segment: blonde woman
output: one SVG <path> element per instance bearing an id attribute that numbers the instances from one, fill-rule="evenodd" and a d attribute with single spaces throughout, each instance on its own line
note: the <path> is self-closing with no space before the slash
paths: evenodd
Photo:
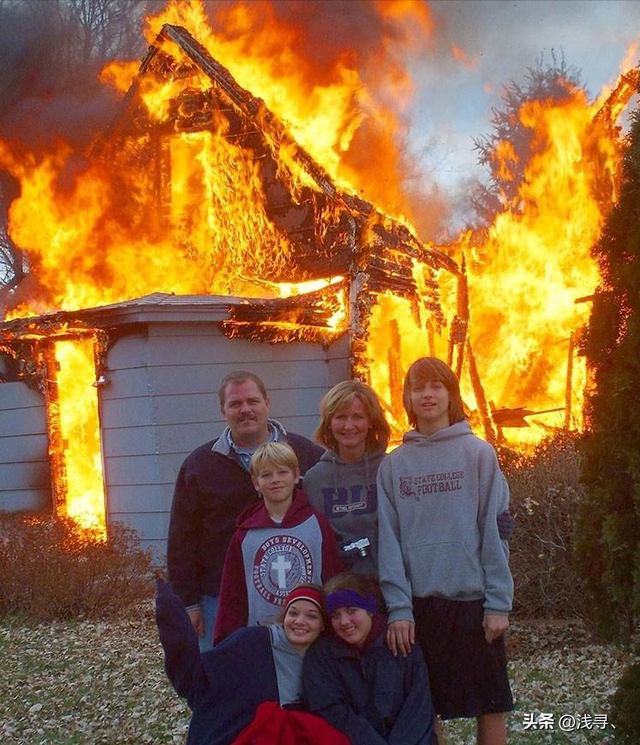
<path id="1" fill-rule="evenodd" d="M 312 506 L 327 518 L 342 548 L 351 548 L 344 553 L 345 562 L 351 571 L 358 573 L 377 572 L 377 553 L 378 513 L 376 483 L 377 470 L 387 448 L 390 432 L 377 395 L 371 388 L 362 382 L 348 380 L 335 385 L 320 402 L 320 422 L 315 434 L 316 441 L 327 449 L 320 461 L 304 475 L 304 490 Z"/>

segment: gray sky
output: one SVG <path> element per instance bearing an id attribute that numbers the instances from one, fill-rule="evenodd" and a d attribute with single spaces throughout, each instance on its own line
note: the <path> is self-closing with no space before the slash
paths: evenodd
<path id="1" fill-rule="evenodd" d="M 512 80 L 523 82 L 527 67 L 533 67 L 541 54 L 550 62 L 552 49 L 559 56 L 563 52 L 567 63 L 580 69 L 590 97 L 595 97 L 604 85 L 615 80 L 629 45 L 640 39 L 640 2 L 636 0 L 431 0 L 430 5 L 437 21 L 432 48 L 423 50 L 411 64 L 416 89 L 411 108 L 411 146 L 422 165 L 440 183 L 453 190 L 460 178 L 478 173 L 472 138 L 491 132 L 491 106 L 500 107 L 502 86 Z M 452 43 L 462 48 L 473 65 L 466 65 L 455 59 L 451 51 Z M 635 55 L 633 64 L 637 64 L 640 52 Z"/>

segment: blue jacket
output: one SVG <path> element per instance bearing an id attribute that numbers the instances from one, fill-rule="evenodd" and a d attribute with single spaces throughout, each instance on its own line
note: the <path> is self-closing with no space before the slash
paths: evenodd
<path id="1" fill-rule="evenodd" d="M 210 651 L 200 655 L 197 636 L 181 601 L 166 582 L 157 581 L 156 620 L 165 656 L 165 670 L 176 692 L 185 699 L 193 712 L 186 745 L 229 745 L 244 727 L 252 721 L 259 705 L 266 701 L 279 701 L 279 692 L 268 627 L 253 627 L 240 629 Z"/>
<path id="2" fill-rule="evenodd" d="M 303 685 L 306 710 L 320 716 L 350 738 L 352 745 L 438 745 L 434 729 L 435 717 L 430 693 L 427 669 L 419 647 L 415 644 L 407 657 L 394 657 L 384 643 L 384 633 L 361 653 L 335 637 L 320 638 L 306 653 L 303 668 Z"/>

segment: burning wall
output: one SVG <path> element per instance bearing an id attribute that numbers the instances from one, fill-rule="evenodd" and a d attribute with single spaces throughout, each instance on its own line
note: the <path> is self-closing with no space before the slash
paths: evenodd
<path id="1" fill-rule="evenodd" d="M 272 414 L 289 429 L 311 436 L 316 425 L 319 399 L 332 385 L 349 375 L 349 346 L 347 336 L 336 337 L 330 345 L 302 341 L 262 344 L 243 338 L 228 338 L 223 330 L 235 308 L 249 309 L 252 303 L 218 296 L 177 296 L 157 294 L 104 307 L 7 322 L 3 329 L 5 340 L 10 334 L 23 349 L 31 347 L 30 359 L 46 366 L 46 375 L 34 369 L 32 382 L 47 383 L 38 394 L 17 382 L 6 384 L 8 390 L 20 385 L 23 394 L 41 402 L 46 399 L 48 411 L 59 406 L 58 391 L 73 393 L 69 402 L 83 409 L 71 428 L 63 416 L 49 432 L 57 512 L 72 516 L 88 529 L 100 530 L 114 520 L 125 521 L 139 532 L 145 547 L 153 548 L 157 563 L 163 561 L 173 487 L 182 460 L 196 446 L 214 438 L 224 427 L 214 390 L 226 373 L 239 368 L 258 369 L 270 392 Z M 41 455 L 46 436 L 25 437 L 27 420 L 16 411 L 3 417 L 4 437 L 0 437 L 0 500 L 6 497 L 4 509 L 47 509 L 43 493 L 36 505 L 8 487 L 19 460 L 24 487 L 37 478 L 44 488 L 43 462 L 34 463 L 34 456 Z M 98 335 L 98 356 L 94 367 L 93 348 L 89 348 L 90 376 L 74 380 L 85 389 L 75 394 L 69 381 L 62 381 L 59 373 L 71 370 L 59 354 L 59 346 L 88 333 Z M 73 447 L 87 448 L 91 435 L 101 438 L 98 447 L 93 449 L 94 461 L 86 448 L 77 463 Z M 92 419 L 84 393 L 88 388 L 98 406 L 98 421 Z M 270 317 L 284 312 L 282 302 L 276 301 Z M 257 301 L 256 312 L 264 312 L 269 301 Z M 13 443 L 20 443 L 20 454 L 6 449 Z M 101 483 L 88 483 L 98 471 Z M 82 353 L 74 341 L 73 353 Z M 82 504 L 75 499 L 81 492 Z"/>

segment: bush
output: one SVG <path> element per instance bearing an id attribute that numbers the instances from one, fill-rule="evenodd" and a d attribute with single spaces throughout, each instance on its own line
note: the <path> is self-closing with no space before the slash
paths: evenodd
<path id="1" fill-rule="evenodd" d="M 510 543 L 510 562 L 515 585 L 514 612 L 529 616 L 562 618 L 583 616 L 585 611 L 581 582 L 573 568 L 573 541 L 576 512 L 584 493 L 580 483 L 580 464 L 575 437 L 560 432 L 537 446 L 532 454 L 515 453 L 504 449 L 500 451 L 501 464 L 510 487 L 512 513 L 516 519 L 516 528 Z"/>
<path id="2" fill-rule="evenodd" d="M 122 524 L 110 525 L 108 540 L 101 541 L 69 519 L 45 517 L 2 515 L 0 521 L 0 616 L 21 615 L 38 622 L 77 617 L 96 618 L 117 615 L 151 594 L 152 586 L 150 580 L 151 554 L 141 549 L 135 531 Z"/>
<path id="3" fill-rule="evenodd" d="M 615 742 L 627 745 L 637 745 L 640 741 L 640 662 L 636 662 L 628 668 L 619 681 L 617 690 L 610 700 L 611 704 L 610 720 L 615 727 Z"/>

